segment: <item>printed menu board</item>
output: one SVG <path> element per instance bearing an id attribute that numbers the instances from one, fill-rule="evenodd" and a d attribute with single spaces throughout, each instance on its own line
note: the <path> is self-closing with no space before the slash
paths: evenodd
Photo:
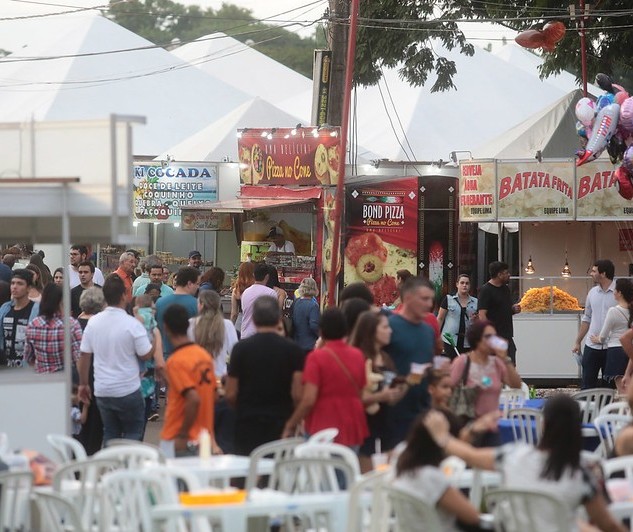
<path id="1" fill-rule="evenodd" d="M 569 160 L 534 162 L 533 161 L 497 161 L 497 221 L 527 220 L 573 220 L 575 215 L 574 208 L 574 185 L 575 175 L 573 162 Z"/>
<path id="2" fill-rule="evenodd" d="M 585 164 L 576 169 L 577 183 L 577 220 L 589 221 L 596 220 L 630 220 L 633 215 L 633 202 L 625 199 L 618 193 L 617 182 L 615 175 L 615 167 L 605 160 Z"/>
<path id="3" fill-rule="evenodd" d="M 495 190 L 496 179 L 495 176 L 495 161 L 469 161 L 460 164 L 459 190 L 459 216 L 461 221 L 478 222 L 494 221 L 496 219 Z"/>
<path id="4" fill-rule="evenodd" d="M 390 305 L 399 297 L 396 282 L 396 272 L 401 269 L 407 269 L 414 275 L 417 271 L 417 244 L 418 202 L 417 177 L 370 184 L 349 185 L 346 190 L 347 202 L 347 231 L 344 252 L 344 283 L 365 282 L 373 294 L 377 305 Z"/>
<path id="5" fill-rule="evenodd" d="M 217 166 L 205 164 L 190 164 L 184 165 L 172 164 L 165 166 L 160 163 L 134 164 L 133 189 L 133 206 L 134 220 L 139 222 L 170 223 L 181 222 L 181 209 L 202 202 L 207 202 L 217 200 Z"/>

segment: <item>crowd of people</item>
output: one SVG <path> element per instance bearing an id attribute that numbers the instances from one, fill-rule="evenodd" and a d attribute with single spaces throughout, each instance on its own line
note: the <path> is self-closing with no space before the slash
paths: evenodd
<path id="1" fill-rule="evenodd" d="M 158 419 L 159 391 L 166 388 L 166 406 L 160 446 L 168 457 L 193 453 L 202 429 L 210 431 L 212 452 L 248 455 L 258 446 L 280 438 L 313 434 L 329 427 L 338 429 L 335 441 L 356 451 L 363 473 L 372 469 L 372 456 L 377 452 L 393 454 L 398 485 L 413 490 L 439 509 L 449 531 L 457 518 L 466 527 L 475 525 L 478 512 L 458 490 L 452 489 L 437 467 L 448 451 L 481 468 L 502 470 L 509 486 L 535 487 L 547 493 L 563 490 L 571 524 L 576 506 L 584 504 L 591 520 L 606 530 L 621 530 L 606 510 L 604 497 L 580 461 L 580 414 L 576 402 L 560 396 L 546 402 L 544 433 L 538 448 L 502 448 L 497 427 L 501 389 L 522 387 L 515 364 L 512 317 L 522 309 L 511 300 L 508 265 L 497 261 L 489 265 L 490 279 L 474 298 L 468 274 L 458 275 L 455 293 L 444 297 L 434 315 L 435 291 L 428 279 L 399 271 L 399 298 L 395 308 L 378 308 L 369 289 L 362 283 L 350 284 L 339 293 L 339 306 L 320 310 L 317 285 L 313 278 L 304 278 L 294 295 L 282 290 L 276 269 L 265 262 L 241 264 L 231 288 L 230 319 L 225 318 L 220 294 L 226 277 L 219 267 L 201 273 L 200 252 L 191 251 L 188 264 L 172 274 L 156 255 L 142 258 L 138 277 L 139 256 L 133 249 L 121 254 L 117 270 L 106 276 L 89 260 L 86 247 L 78 245 L 70 249 L 70 265 L 51 274 L 38 253 L 26 268 L 12 269 L 5 256 L 0 274 L 10 274 L 8 295 L 0 280 L 0 292 L 6 300 L 0 307 L 2 365 L 14 368 L 31 365 L 38 374 L 63 371 L 64 333 L 61 283 L 67 274 L 71 286 L 70 325 L 74 391 L 71 411 L 74 433 L 91 455 L 113 438 L 143 439 L 147 422 Z M 599 259 L 591 270 L 596 286 L 589 293 L 575 350 L 586 335 L 582 387 L 596 386 L 600 370 L 605 383 L 623 391 L 633 371 L 631 320 L 633 286 L 627 278 L 615 281 L 612 262 Z M 452 401 L 459 386 L 476 390 L 470 415 L 457 415 Z"/>

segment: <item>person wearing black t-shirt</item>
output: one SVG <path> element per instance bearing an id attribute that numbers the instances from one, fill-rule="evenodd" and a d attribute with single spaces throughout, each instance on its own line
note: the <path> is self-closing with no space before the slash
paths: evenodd
<path id="1" fill-rule="evenodd" d="M 302 349 L 294 342 L 280 335 L 283 330 L 280 307 L 276 298 L 269 296 L 261 296 L 255 300 L 253 308 L 253 320 L 256 327 L 255 334 L 237 343 L 233 348 L 229 364 L 225 395 L 228 402 L 235 407 L 236 414 L 234 446 L 236 454 L 246 456 L 258 446 L 280 438 L 286 422 L 293 412 L 295 402 L 300 399 L 304 354 Z"/>
<path id="2" fill-rule="evenodd" d="M 489 264 L 489 270 L 490 280 L 480 289 L 478 301 L 478 315 L 480 320 L 489 320 L 494 324 L 499 336 L 504 338 L 509 342 L 508 355 L 514 364 L 516 362 L 516 346 L 513 340 L 513 324 L 512 319 L 513 315 L 522 312 L 519 304 L 513 304 L 510 290 L 508 286 L 510 275 L 507 263 L 496 261 Z"/>
<path id="3" fill-rule="evenodd" d="M 77 270 L 80 282 L 80 284 L 70 290 L 71 299 L 71 314 L 75 319 L 81 314 L 80 301 L 81 294 L 87 289 L 95 286 L 101 288 L 101 285 L 96 285 L 93 281 L 95 270 L 94 264 L 90 261 L 83 261 L 78 265 Z"/>
<path id="4" fill-rule="evenodd" d="M 33 283 L 33 272 L 26 269 L 13 270 L 10 288 L 11 294 L 11 300 L 3 304 L 0 308 L 0 365 L 6 366 L 10 368 L 19 368 L 28 366 L 23 357 L 27 325 L 39 314 L 39 304 L 29 299 L 29 290 Z"/>

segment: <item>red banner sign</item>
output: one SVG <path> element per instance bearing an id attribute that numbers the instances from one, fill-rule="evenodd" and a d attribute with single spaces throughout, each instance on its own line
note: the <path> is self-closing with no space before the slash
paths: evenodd
<path id="1" fill-rule="evenodd" d="M 256 129 L 246 129 L 238 132 L 238 150 L 240 166 L 240 179 L 243 184 L 264 185 L 335 185 L 338 181 L 338 170 L 340 154 L 340 128 L 317 128 L 308 127 L 293 129 L 288 128 Z"/>

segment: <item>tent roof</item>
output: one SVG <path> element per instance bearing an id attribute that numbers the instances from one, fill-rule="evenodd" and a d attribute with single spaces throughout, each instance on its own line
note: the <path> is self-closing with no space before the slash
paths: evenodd
<path id="1" fill-rule="evenodd" d="M 312 80 L 278 62 L 266 55 L 247 45 L 223 33 L 217 33 L 207 35 L 173 50 L 172 54 L 195 67 L 253 96 L 257 96 L 276 105 L 285 111 L 301 118 L 303 123 L 309 123 L 312 100 Z M 298 101 L 293 98 L 299 94 L 303 97 Z M 283 103 L 292 98 L 292 103 Z"/>
<path id="2" fill-rule="evenodd" d="M 539 68 L 544 62 L 543 58 L 535 53 L 513 42 L 509 42 L 508 44 L 493 52 L 493 55 L 513 65 L 530 73 L 539 75 Z M 547 77 L 543 81 L 556 87 L 566 92 L 580 87 L 576 80 L 575 76 L 565 70 L 558 74 Z M 594 84 L 588 83 L 588 93 L 596 97 L 600 96 L 604 91 Z"/>
<path id="3" fill-rule="evenodd" d="M 189 65 L 163 49 L 97 14 L 83 13 L 79 15 L 61 15 L 45 19 L 46 32 L 42 32 L 42 19 L 23 20 L 19 27 L 31 30 L 34 36 L 31 44 L 0 62 L 0 121 L 47 120 L 75 120 L 106 117 L 112 114 L 147 116 L 147 125 L 134 129 L 134 152 L 138 155 L 156 155 L 248 100 L 248 96 L 234 87 Z M 16 60 L 37 57 L 70 56 L 47 60 Z M 102 51 L 132 50 L 105 55 Z M 51 37 L 47 40 L 40 37 L 41 32 Z"/>
<path id="4" fill-rule="evenodd" d="M 255 98 L 247 101 L 222 117 L 175 145 L 169 148 L 156 159 L 164 159 L 168 154 L 181 161 L 220 161 L 227 157 L 233 161 L 238 161 L 236 131 L 240 128 L 281 127 L 293 127 L 302 120 L 285 112 L 260 98 Z"/>
<path id="5" fill-rule="evenodd" d="M 496 137 L 513 125 L 525 120 L 544 106 L 555 102 L 568 92 L 540 80 L 537 75 L 516 67 L 476 46 L 474 57 L 467 57 L 456 50 L 448 51 L 435 42 L 432 46 L 437 53 L 455 62 L 457 71 L 453 81 L 458 89 L 431 94 L 430 89 L 436 78 L 431 75 L 425 86 L 417 88 L 408 85 L 394 69 L 384 70 L 384 78 L 378 86 L 358 90 L 356 113 L 358 120 L 358 142 L 383 157 L 396 161 L 448 159 L 450 152 L 456 150 L 472 150 L 477 145 Z"/>
<path id="6" fill-rule="evenodd" d="M 581 89 L 576 89 L 561 98 L 512 128 L 505 131 L 500 135 L 481 145 L 471 150 L 474 157 L 479 158 L 533 158 L 539 150 L 544 158 L 563 157 L 572 157 L 579 146 L 576 128 L 575 105 L 583 95 Z"/>

